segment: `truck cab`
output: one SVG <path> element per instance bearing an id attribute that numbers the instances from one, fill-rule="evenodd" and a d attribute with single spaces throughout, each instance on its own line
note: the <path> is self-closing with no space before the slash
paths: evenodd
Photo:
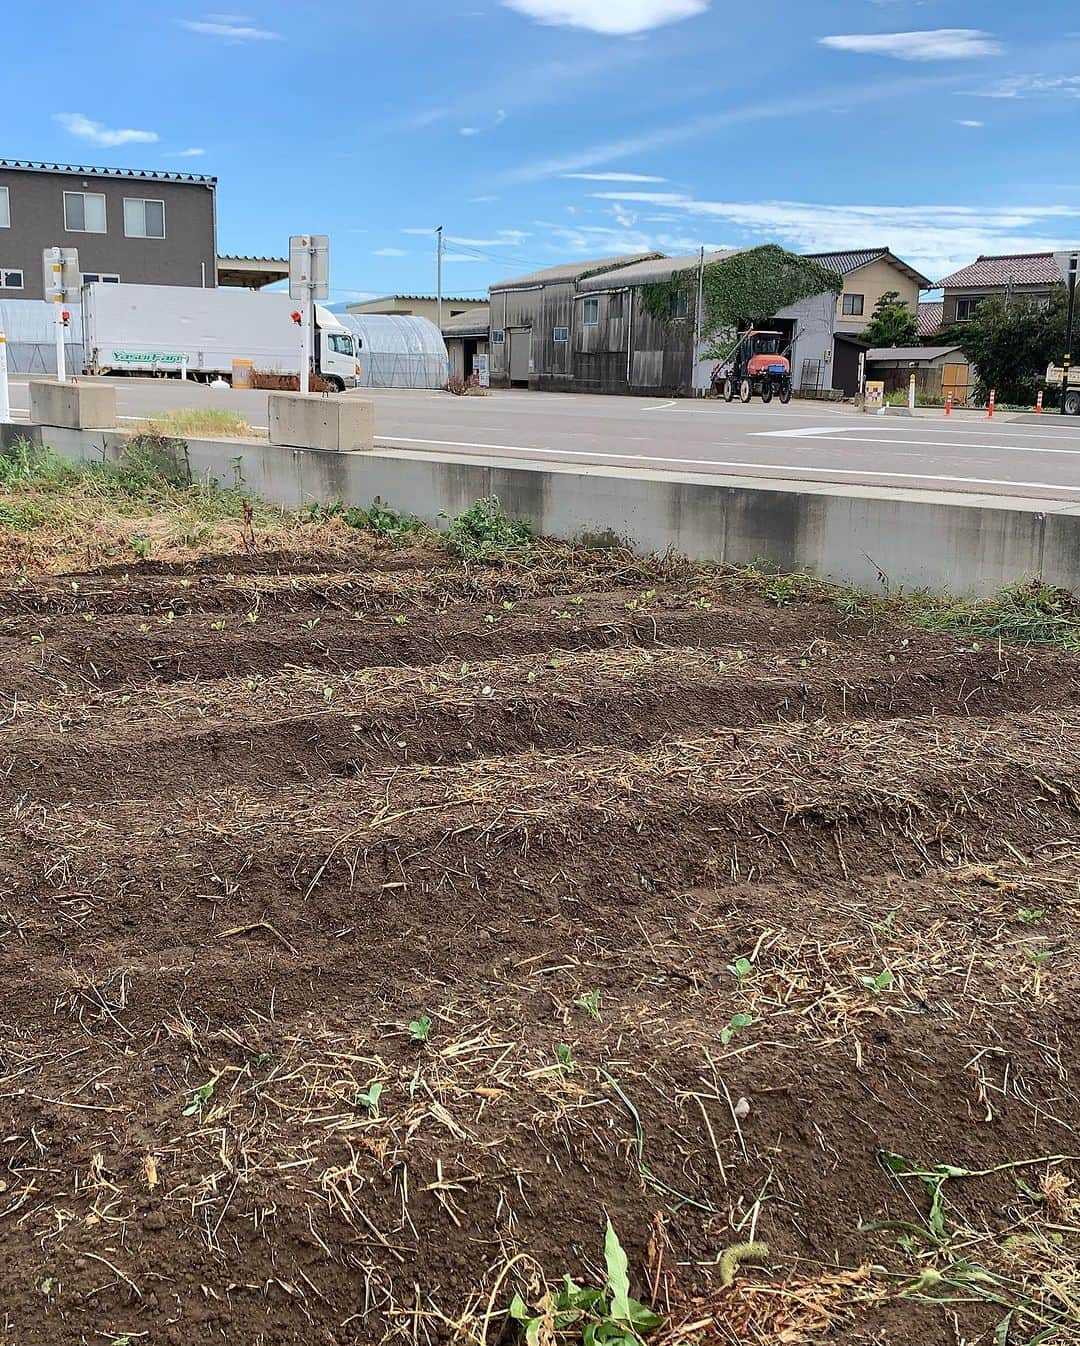
<path id="1" fill-rule="evenodd" d="M 338 391 L 358 386 L 360 374 L 359 349 L 363 343 L 339 323 L 333 314 L 320 306 L 316 306 L 316 329 L 315 360 L 317 373 Z"/>

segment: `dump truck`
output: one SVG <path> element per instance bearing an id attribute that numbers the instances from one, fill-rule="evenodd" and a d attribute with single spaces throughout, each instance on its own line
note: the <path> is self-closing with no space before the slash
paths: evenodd
<path id="1" fill-rule="evenodd" d="M 1065 414 L 1076 416 L 1080 416 L 1080 368 L 1072 367 L 1070 371 L 1064 405 Z M 1047 370 L 1046 381 L 1047 385 L 1044 402 L 1049 407 L 1059 403 L 1063 379 L 1063 367 L 1051 364 Z"/>
<path id="2" fill-rule="evenodd" d="M 741 335 L 729 355 L 714 366 L 711 377 L 713 390 L 727 402 L 732 402 L 737 392 L 742 403 L 749 403 L 755 394 L 765 403 L 770 402 L 774 395 L 784 404 L 790 401 L 792 391 L 790 361 L 784 350 L 784 336 L 779 331 L 752 329 Z"/>
<path id="3" fill-rule="evenodd" d="M 95 282 L 83 287 L 81 308 L 85 369 L 87 374 L 173 374 L 207 382 L 219 377 L 231 380 L 234 360 L 265 374 L 298 375 L 301 363 L 302 342 L 297 303 L 286 293 L 271 293 L 227 287 L 206 288 Z M 356 386 L 359 378 L 360 340 L 328 310 L 316 304 L 313 369 L 337 391 Z"/>

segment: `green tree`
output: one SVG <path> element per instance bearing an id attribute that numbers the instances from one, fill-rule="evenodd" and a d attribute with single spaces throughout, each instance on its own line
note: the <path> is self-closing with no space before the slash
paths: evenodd
<path id="1" fill-rule="evenodd" d="M 1060 361 L 1064 349 L 1067 302 L 1065 285 L 1053 288 L 1048 306 L 1041 306 L 1023 298 L 988 297 L 979 304 L 974 318 L 956 326 L 939 340 L 956 342 L 976 368 L 976 397 L 985 403 L 992 387 L 999 402 L 1029 406 L 1035 402 L 1038 389 L 1044 385 L 1047 365 Z"/>
<path id="2" fill-rule="evenodd" d="M 885 347 L 912 346 L 917 344 L 917 321 L 898 291 L 888 291 L 881 296 L 875 306 L 871 319 L 861 337 L 874 348 Z"/>

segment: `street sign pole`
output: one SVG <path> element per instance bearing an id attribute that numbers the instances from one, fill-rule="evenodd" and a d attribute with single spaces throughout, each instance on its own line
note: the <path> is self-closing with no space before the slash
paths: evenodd
<path id="1" fill-rule="evenodd" d="M 8 373 L 6 335 L 0 331 L 0 425 L 11 421 Z"/>
<path id="2" fill-rule="evenodd" d="M 315 305 L 329 298 L 329 237 L 324 235 L 290 236 L 290 296 L 300 304 L 302 349 L 299 382 L 300 393 L 310 393 L 310 374 L 315 352 Z"/>
<path id="3" fill-rule="evenodd" d="M 1080 254 L 1073 253 L 1069 261 L 1067 280 L 1068 290 L 1065 349 L 1063 360 L 1063 366 L 1060 413 L 1065 414 L 1071 366 L 1076 297 L 1078 265 Z"/>
<path id="4" fill-rule="evenodd" d="M 56 355 L 57 379 L 61 382 L 67 382 L 65 341 L 66 337 L 64 303 L 79 300 L 81 281 L 77 249 L 51 247 L 43 249 L 43 277 L 45 298 L 54 303 L 54 328 Z"/>
<path id="5" fill-rule="evenodd" d="M 56 352 L 57 380 L 62 383 L 67 381 L 66 365 L 65 332 L 63 317 L 63 292 L 61 291 L 54 296 L 54 325 Z"/>

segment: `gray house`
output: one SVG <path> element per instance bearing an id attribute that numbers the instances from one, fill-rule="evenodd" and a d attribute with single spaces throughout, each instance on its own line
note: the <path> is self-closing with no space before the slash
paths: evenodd
<path id="1" fill-rule="evenodd" d="M 83 283 L 96 281 L 209 287 L 217 285 L 216 218 L 216 178 L 191 174 L 97 168 L 0 159 L 0 299 L 43 299 L 42 254 L 45 247 L 77 247 Z"/>

